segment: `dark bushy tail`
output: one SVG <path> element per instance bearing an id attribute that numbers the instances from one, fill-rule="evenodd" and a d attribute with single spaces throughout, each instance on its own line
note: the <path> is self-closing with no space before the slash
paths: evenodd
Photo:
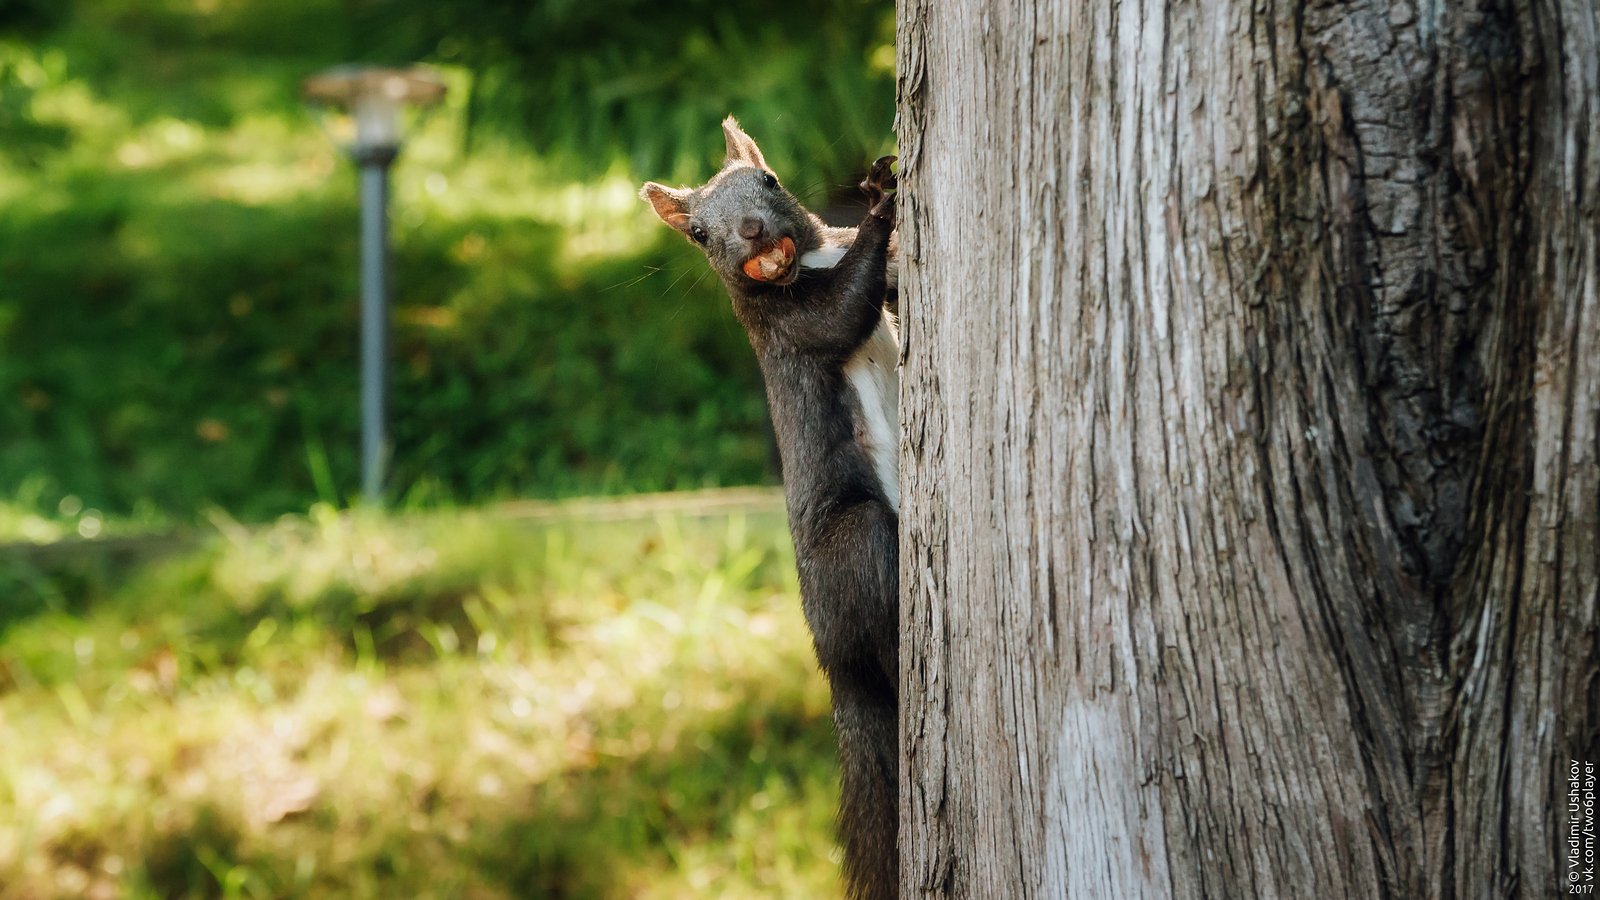
<path id="1" fill-rule="evenodd" d="M 838 824 L 844 855 L 844 872 L 849 900 L 894 900 L 898 897 L 899 861 L 897 840 L 898 820 L 898 716 L 892 689 L 886 684 L 851 684 L 836 676 L 832 686 L 834 718 L 838 741 L 842 788 Z"/>

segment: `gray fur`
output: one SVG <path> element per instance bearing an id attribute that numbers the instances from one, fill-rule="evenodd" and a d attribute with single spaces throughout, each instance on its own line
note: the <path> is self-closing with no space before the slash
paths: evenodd
<path id="1" fill-rule="evenodd" d="M 840 831 L 848 896 L 854 900 L 891 900 L 898 895 L 898 485 L 885 483 L 895 473 L 884 452 L 885 435 L 898 436 L 897 423 L 868 420 L 883 415 L 883 396 L 864 397 L 861 386 L 893 377 L 893 323 L 883 310 L 893 285 L 893 196 L 887 159 L 879 161 L 863 187 L 877 201 L 857 229 L 829 228 L 772 180 L 759 149 L 731 117 L 723 123 L 728 155 L 722 169 L 702 187 L 673 189 L 647 182 L 640 194 L 666 223 L 700 244 L 724 284 L 761 365 L 782 463 L 791 535 L 795 548 L 803 608 L 820 665 L 830 683 L 841 770 Z M 796 243 L 794 265 L 776 282 L 750 278 L 741 266 L 786 235 Z M 800 260 L 823 247 L 847 248 L 830 266 L 807 268 Z M 880 366 L 869 379 L 859 374 L 862 366 Z"/>

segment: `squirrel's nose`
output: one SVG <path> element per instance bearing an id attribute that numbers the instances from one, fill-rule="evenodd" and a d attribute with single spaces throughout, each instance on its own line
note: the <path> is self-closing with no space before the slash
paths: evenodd
<path id="1" fill-rule="evenodd" d="M 753 217 L 746 217 L 741 222 L 739 229 L 739 234 L 744 238 L 748 240 L 755 240 L 761 238 L 765 231 L 765 226 L 761 219 Z"/>

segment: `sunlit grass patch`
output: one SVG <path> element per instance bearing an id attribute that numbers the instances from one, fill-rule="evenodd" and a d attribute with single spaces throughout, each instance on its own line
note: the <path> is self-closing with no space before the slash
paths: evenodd
<path id="1" fill-rule="evenodd" d="M 532 897 L 817 897 L 837 894 L 830 824 L 835 790 L 825 688 L 817 676 L 795 594 L 788 541 L 778 511 L 700 518 L 664 514 L 645 521 L 519 523 L 467 513 L 398 519 L 323 511 L 249 531 L 226 524 L 198 549 L 134 568 L 113 587 L 62 610 L 14 621 L 0 641 L 0 896 L 29 897 L 131 896 Z"/>

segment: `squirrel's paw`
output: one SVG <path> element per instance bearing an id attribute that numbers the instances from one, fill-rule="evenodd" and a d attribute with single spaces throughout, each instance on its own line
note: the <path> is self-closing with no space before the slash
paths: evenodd
<path id="1" fill-rule="evenodd" d="M 891 168 L 897 157 L 893 156 L 884 156 L 875 161 L 865 179 L 860 183 L 860 187 L 867 195 L 871 204 L 869 213 L 875 217 L 893 222 L 895 215 L 895 210 L 893 193 L 897 188 L 897 179 Z"/>

